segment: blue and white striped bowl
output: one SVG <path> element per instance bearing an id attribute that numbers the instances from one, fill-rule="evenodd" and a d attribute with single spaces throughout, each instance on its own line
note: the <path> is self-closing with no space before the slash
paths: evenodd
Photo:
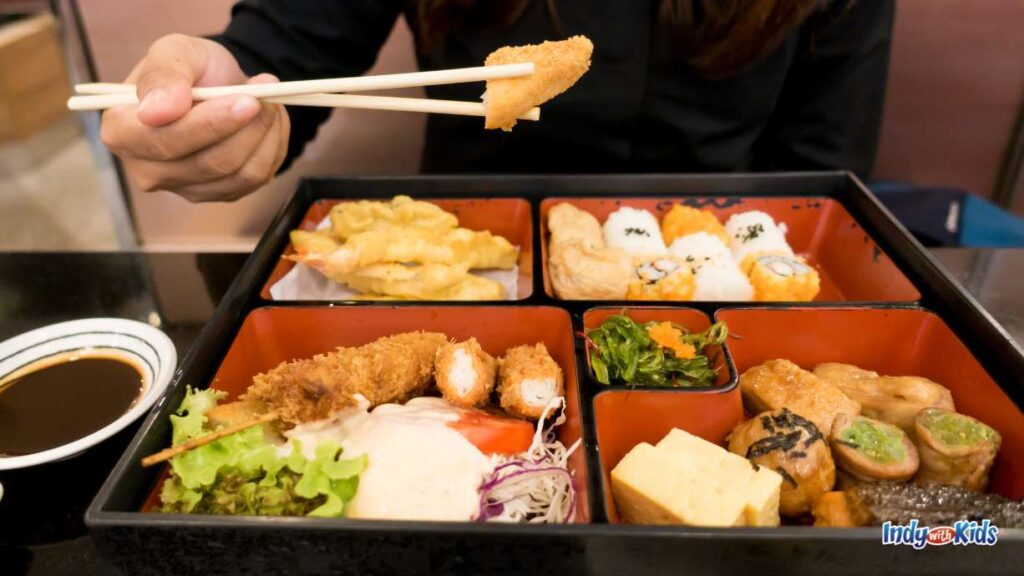
<path id="1" fill-rule="evenodd" d="M 147 324 L 131 320 L 112 318 L 95 318 L 53 324 L 20 335 L 0 343 L 0 382 L 19 376 L 18 371 L 28 372 L 27 368 L 39 361 L 76 352 L 83 356 L 100 354 L 106 357 L 119 357 L 138 368 L 143 378 L 143 392 L 126 413 L 106 426 L 88 435 L 58 447 L 28 455 L 0 457 L 0 470 L 23 468 L 57 460 L 77 454 L 115 434 L 146 413 L 163 393 L 173 377 L 177 363 L 177 354 L 172 341 L 161 331 Z"/>

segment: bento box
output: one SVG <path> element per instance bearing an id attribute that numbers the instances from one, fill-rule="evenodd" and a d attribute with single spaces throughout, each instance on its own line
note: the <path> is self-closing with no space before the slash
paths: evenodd
<path id="1" fill-rule="evenodd" d="M 784 357 L 806 368 L 822 362 L 846 362 L 888 374 L 914 374 L 944 382 L 955 396 L 958 410 L 987 423 L 1002 435 L 1003 444 L 991 470 L 990 491 L 1016 499 L 1024 498 L 1024 356 L 1018 346 L 854 177 L 846 173 L 714 175 L 474 176 L 305 180 L 274 221 L 182 363 L 175 380 L 153 410 L 86 513 L 86 522 L 102 555 L 125 574 L 316 573 L 347 574 L 621 574 L 740 573 L 833 574 L 1019 573 L 1024 546 L 1024 529 L 1003 529 L 995 546 L 932 546 L 925 549 L 883 545 L 881 528 L 826 528 L 789 524 L 772 528 L 633 525 L 625 522 L 612 493 L 611 472 L 636 444 L 656 442 L 674 428 L 719 445 L 745 417 L 739 375 L 768 359 Z M 568 463 L 578 495 L 571 521 L 565 524 L 521 524 L 173 514 L 157 512 L 156 495 L 167 469 L 142 467 L 139 460 L 169 445 L 170 419 L 189 387 L 223 389 L 235 397 L 254 376 L 284 362 L 410 330 L 436 330 L 458 339 L 473 337 L 491 354 L 525 342 L 542 342 L 565 374 L 565 421 L 557 433 L 563 443 L 582 442 Z M 743 209 L 759 209 L 788 224 L 793 248 L 821 273 L 821 293 L 811 302 L 565 300 L 555 297 L 548 268 L 550 241 L 546 215 L 561 202 L 603 218 L 620 206 L 640 207 L 661 214 L 674 204 L 706 208 L 722 219 Z M 458 302 L 372 301 L 349 298 L 277 298 L 272 288 L 294 269 L 288 232 L 321 228 L 332 206 L 346 200 L 387 200 L 399 194 L 434 203 L 456 214 L 466 228 L 499 232 L 519 247 L 513 288 L 504 301 Z M 661 388 L 599 383 L 587 332 L 621 311 L 636 322 L 669 321 L 698 332 L 723 321 L 734 336 L 707 350 L 714 377 L 705 388 Z"/>

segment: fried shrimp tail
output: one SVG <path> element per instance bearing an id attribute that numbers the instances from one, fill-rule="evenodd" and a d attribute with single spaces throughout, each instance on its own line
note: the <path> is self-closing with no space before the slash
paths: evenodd
<path id="1" fill-rule="evenodd" d="M 485 406 L 495 385 L 496 369 L 496 360 L 482 349 L 474 337 L 464 342 L 447 344 L 439 349 L 435 362 L 435 374 L 436 384 L 444 399 L 455 405 L 465 407 Z"/>
<path id="2" fill-rule="evenodd" d="M 535 420 L 540 418 L 544 410 L 556 397 L 564 396 L 564 377 L 561 369 L 549 354 L 543 342 L 532 346 L 526 345 L 510 348 L 499 361 L 499 381 L 498 386 L 501 407 L 510 414 L 524 418 Z"/>

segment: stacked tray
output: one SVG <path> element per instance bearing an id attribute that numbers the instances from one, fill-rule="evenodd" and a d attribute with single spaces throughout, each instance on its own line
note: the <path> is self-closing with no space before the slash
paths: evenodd
<path id="1" fill-rule="evenodd" d="M 996 547 L 941 547 L 918 552 L 909 547 L 881 546 L 881 529 L 841 529 L 802 527 L 709 529 L 683 526 L 635 526 L 621 523 L 609 490 L 609 472 L 636 443 L 655 442 L 674 427 L 720 442 L 744 416 L 737 375 L 771 358 L 787 358 L 804 367 L 827 361 L 866 365 L 886 374 L 916 374 L 942 383 L 952 391 L 959 411 L 986 422 L 1002 433 L 1003 445 L 993 471 L 990 490 L 1016 499 L 1024 498 L 1024 356 L 1016 345 L 852 176 L 842 173 L 807 174 L 711 176 L 466 177 L 306 180 L 272 225 L 186 358 L 166 397 L 159 402 L 85 515 L 101 552 L 128 573 L 317 572 L 346 573 L 649 573 L 716 572 L 899 573 L 1017 573 L 1024 548 L 1024 530 L 1002 530 Z M 339 346 L 360 345 L 382 336 L 419 329 L 440 331 L 460 340 L 474 335 L 485 349 L 500 350 L 522 343 L 543 342 L 566 373 L 567 419 L 559 438 L 567 445 L 582 437 L 585 445 L 570 462 L 581 495 L 574 524 L 558 526 L 170 515 L 150 512 L 162 471 L 141 468 L 139 459 L 169 444 L 168 416 L 181 401 L 186 384 L 241 392 L 254 376 L 286 360 L 311 356 Z M 561 301 L 554 296 L 547 273 L 547 211 L 558 202 L 570 202 L 602 219 L 621 205 L 662 213 L 675 202 L 710 209 L 721 218 L 739 211 L 762 210 L 789 227 L 788 241 L 820 271 L 822 290 L 815 302 L 801 304 L 688 302 L 683 305 L 629 302 Z M 490 230 L 521 246 L 515 302 L 455 303 L 271 300 L 270 287 L 290 270 L 288 230 L 314 227 L 340 199 L 387 199 L 399 194 L 433 202 L 456 214 L 464 227 Z M 711 389 L 664 389 L 602 385 L 594 379 L 581 333 L 624 309 L 637 321 L 670 320 L 697 331 L 722 320 L 738 338 L 727 340 L 717 358 L 719 379 Z"/>

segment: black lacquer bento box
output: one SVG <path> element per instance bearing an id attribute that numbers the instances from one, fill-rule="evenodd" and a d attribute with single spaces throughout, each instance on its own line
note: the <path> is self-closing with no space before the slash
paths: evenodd
<path id="1" fill-rule="evenodd" d="M 103 555 L 126 574 L 313 573 L 352 574 L 672 574 L 695 573 L 829 574 L 1022 573 L 1024 530 L 1002 529 L 996 546 L 883 547 L 880 528 L 712 528 L 639 526 L 620 523 L 608 487 L 608 472 L 634 444 L 656 441 L 675 426 L 706 437 L 723 437 L 743 417 L 737 374 L 770 358 L 785 357 L 803 366 L 830 360 L 870 365 L 894 374 L 919 374 L 947 384 L 960 410 L 997 428 L 1004 443 L 992 473 L 991 490 L 1019 500 L 1024 492 L 1024 356 L 1011 339 L 852 175 L 843 173 L 798 173 L 766 175 L 646 175 L 370 178 L 305 180 L 268 230 L 187 356 L 168 392 L 152 412 L 86 513 L 86 521 Z M 168 416 L 183 398 L 186 385 L 229 387 L 283 361 L 414 329 L 437 329 L 457 338 L 476 336 L 484 346 L 502 347 L 517 341 L 543 341 L 566 372 L 568 421 L 559 432 L 566 444 L 582 436 L 585 448 L 570 461 L 581 495 L 575 523 L 560 526 L 181 515 L 149 512 L 162 471 L 140 467 L 140 459 L 167 446 L 170 435 Z M 557 300 L 553 295 L 545 265 L 547 209 L 564 200 L 602 217 L 622 204 L 661 212 L 674 201 L 719 212 L 759 209 L 788 224 L 790 242 L 821 271 L 821 293 L 817 301 L 801 304 L 693 302 L 682 305 Z M 350 301 L 270 301 L 267 287 L 292 265 L 279 257 L 289 249 L 288 231 L 314 225 L 339 199 L 385 199 L 401 194 L 435 202 L 457 214 L 465 227 L 493 230 L 521 246 L 519 289 L 512 302 L 386 304 Z M 719 382 L 711 389 L 638 389 L 601 385 L 592 377 L 581 332 L 624 308 L 637 320 L 668 319 L 699 329 L 721 319 L 743 338 L 727 340 L 719 360 Z"/>

